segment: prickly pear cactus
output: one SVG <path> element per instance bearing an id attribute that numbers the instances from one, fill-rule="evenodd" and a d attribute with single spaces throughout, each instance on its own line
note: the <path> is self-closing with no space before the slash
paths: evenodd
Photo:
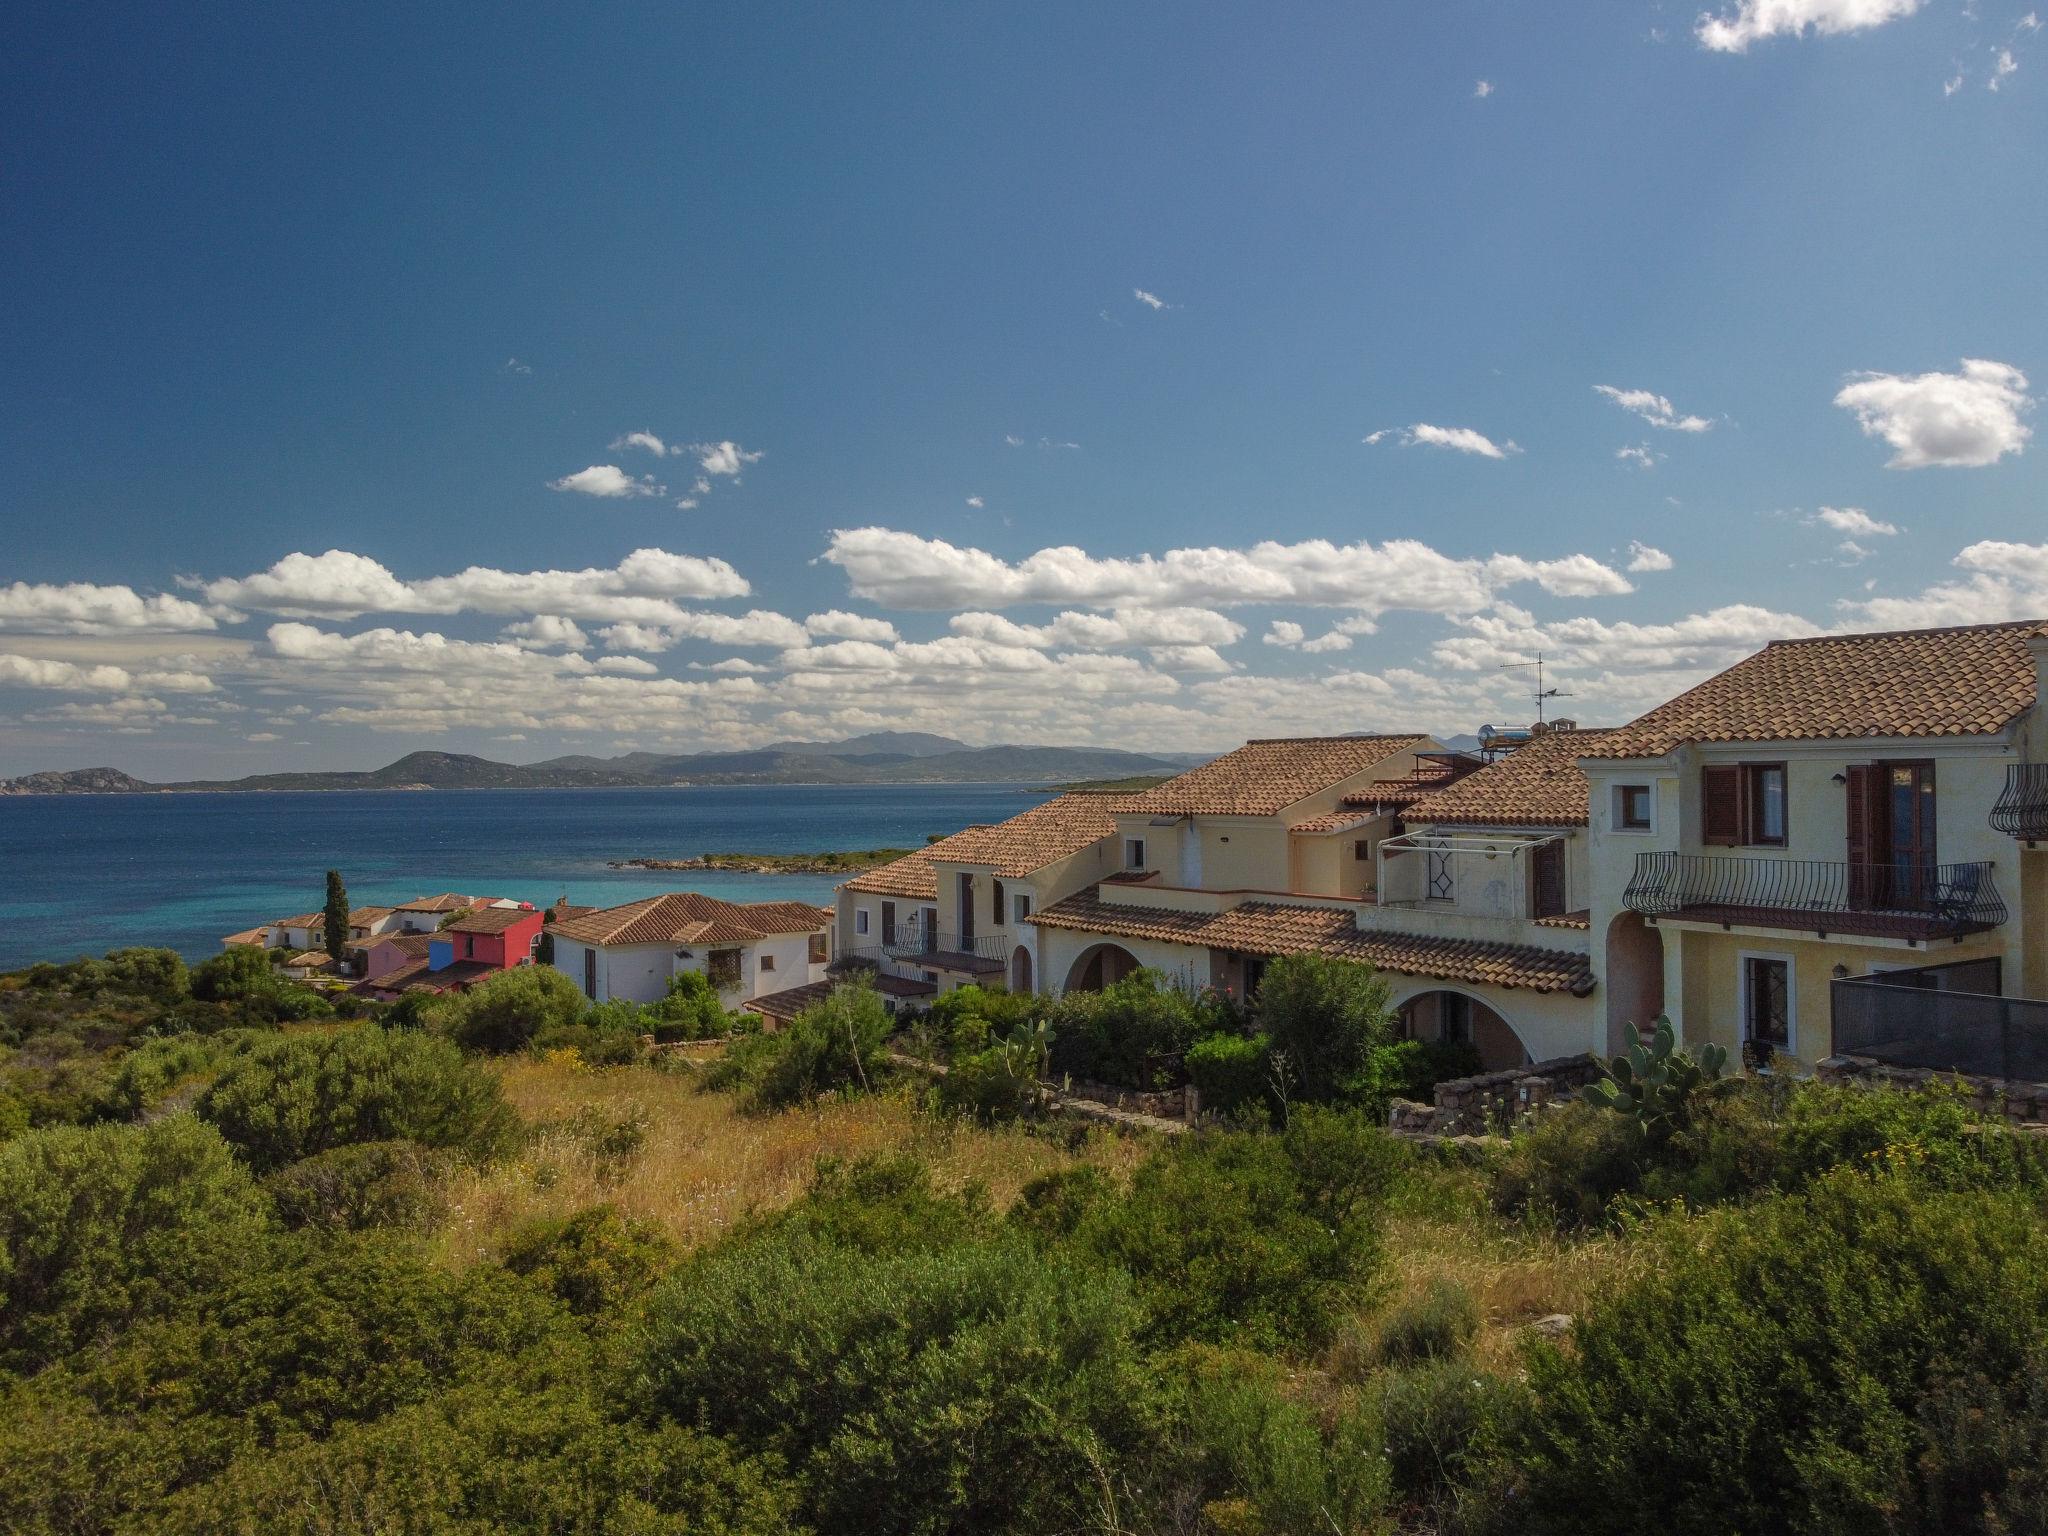
<path id="1" fill-rule="evenodd" d="M 1721 1080 L 1728 1054 L 1718 1045 L 1704 1044 L 1695 1056 L 1677 1049 L 1675 1031 L 1668 1017 L 1659 1015 L 1650 1044 L 1632 1043 L 1625 1053 L 1600 1066 L 1601 1079 L 1580 1090 L 1585 1102 L 1633 1117 L 1647 1139 L 1662 1140 L 1689 1123 L 1694 1100 L 1702 1090 Z"/>

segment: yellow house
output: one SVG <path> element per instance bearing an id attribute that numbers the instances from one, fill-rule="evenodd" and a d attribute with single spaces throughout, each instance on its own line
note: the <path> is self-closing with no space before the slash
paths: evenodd
<path id="1" fill-rule="evenodd" d="M 1838 1052 L 1872 1049 L 1904 1063 L 1977 1069 L 1959 1032 L 1970 1010 L 1989 1029 L 2018 996 L 2048 996 L 2048 861 L 2024 834 L 2045 834 L 2047 740 L 2036 704 L 2047 645 L 2040 620 L 2020 623 L 1781 641 L 1598 741 L 1581 759 L 1590 794 L 1591 927 L 1607 993 L 1606 1046 L 1618 1046 L 1628 1025 L 1667 1011 L 1685 1039 L 1715 1041 L 1754 1065 L 1777 1053 L 1813 1063 Z M 1935 994 L 1956 1021 L 1947 1040 L 1934 1039 Z"/>

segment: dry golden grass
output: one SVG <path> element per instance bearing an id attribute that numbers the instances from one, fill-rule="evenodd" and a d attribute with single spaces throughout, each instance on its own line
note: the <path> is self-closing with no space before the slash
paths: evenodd
<path id="1" fill-rule="evenodd" d="M 509 1099 L 525 1121 L 545 1127 L 588 1109 L 615 1116 L 637 1105 L 649 1119 L 645 1145 L 613 1178 L 583 1140 L 564 1128 L 545 1130 L 517 1157 L 500 1166 L 458 1174 L 450 1187 L 451 1209 L 439 1243 L 444 1260 L 461 1265 L 492 1255 L 510 1229 L 529 1219 L 559 1217 L 604 1201 L 631 1216 L 655 1221 L 686 1250 L 714 1239 L 753 1212 L 778 1209 L 804 1192 L 818 1157 L 911 1150 L 929 1159 L 943 1188 L 983 1184 L 998 1207 L 1007 1207 L 1028 1180 L 1085 1161 L 1123 1177 L 1145 1154 L 1145 1142 L 1094 1131 L 1072 1152 L 1063 1138 L 1017 1130 L 989 1130 L 921 1114 L 905 1095 L 882 1094 L 756 1117 L 739 1114 L 730 1095 L 698 1091 L 695 1074 L 635 1067 L 596 1071 L 519 1058 L 498 1067 Z"/>

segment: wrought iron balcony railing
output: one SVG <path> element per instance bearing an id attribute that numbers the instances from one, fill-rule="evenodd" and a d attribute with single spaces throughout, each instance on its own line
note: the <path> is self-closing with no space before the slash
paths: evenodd
<path id="1" fill-rule="evenodd" d="M 949 933 L 917 923 L 899 924 L 893 939 L 885 940 L 882 948 L 889 957 L 929 969 L 976 974 L 1001 973 L 1007 964 L 1010 941 L 998 936 L 978 936 Z"/>
<path id="2" fill-rule="evenodd" d="M 1928 939 L 1981 931 L 2005 922 L 2008 912 L 1995 886 L 1990 862 L 1934 865 L 1907 862 L 1857 863 L 1729 855 L 1685 855 L 1667 852 L 1639 854 L 1623 903 L 1644 916 L 1859 936 Z"/>
<path id="3" fill-rule="evenodd" d="M 2023 763 L 2008 765 L 2006 784 L 1990 813 L 1990 825 L 1996 830 L 2025 841 L 2048 840 L 2048 763 Z"/>

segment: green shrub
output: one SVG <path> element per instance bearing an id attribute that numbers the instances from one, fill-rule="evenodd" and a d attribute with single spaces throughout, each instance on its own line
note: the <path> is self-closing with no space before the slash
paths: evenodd
<path id="1" fill-rule="evenodd" d="M 1271 1093 L 1268 1056 L 1270 1037 L 1214 1034 L 1196 1041 L 1186 1053 L 1185 1064 L 1189 1079 L 1199 1092 L 1202 1109 L 1229 1119 L 1244 1107 L 1264 1104 Z"/>
<path id="2" fill-rule="evenodd" d="M 1020 1027 L 1027 1028 L 1046 1015 L 1048 1001 L 1033 994 L 982 989 L 979 985 L 967 985 L 935 997 L 924 1015 L 924 1024 L 940 1053 L 948 1062 L 982 1053 L 998 1040 L 1015 1035 Z"/>
<path id="3" fill-rule="evenodd" d="M 246 1047 L 249 1037 L 225 1033 L 210 1035 L 180 1034 L 142 1041 L 121 1059 L 103 1096 L 102 1110 L 113 1118 L 132 1120 L 161 1112 L 175 1100 L 187 1103 L 196 1096 L 237 1049 Z"/>
<path id="4" fill-rule="evenodd" d="M 616 1106 L 589 1103 L 561 1119 L 534 1128 L 535 1137 L 561 1136 L 581 1147 L 596 1164 L 600 1175 L 608 1181 L 617 1179 L 644 1147 L 652 1119 L 644 1105 L 629 1101 Z"/>
<path id="5" fill-rule="evenodd" d="M 1147 1434 L 1149 1397 L 1133 1335 L 1138 1316 L 1119 1277 L 1015 1241 L 989 1240 L 870 1257 L 794 1230 L 772 1229 L 714 1248 L 654 1291 L 635 1353 L 635 1395 L 653 1412 L 785 1457 L 803 1489 L 805 1512 L 820 1532 L 1044 1531 L 1077 1528 L 1094 1507 L 1100 1474 Z"/>
<path id="6" fill-rule="evenodd" d="M 263 1181 L 286 1228 L 348 1233 L 376 1228 L 426 1229 L 447 1210 L 443 1180 L 448 1168 L 448 1156 L 410 1141 L 387 1140 L 336 1147 L 278 1169 Z"/>
<path id="7" fill-rule="evenodd" d="M 184 960 L 176 951 L 162 948 L 131 947 L 110 951 L 99 964 L 91 990 L 143 997 L 164 1006 L 178 1003 L 190 994 L 190 974 Z"/>
<path id="8" fill-rule="evenodd" d="M 256 1170 L 265 1172 L 333 1147 L 363 1142 L 403 1139 L 483 1158 L 504 1150 L 517 1125 L 496 1076 L 438 1037 L 359 1025 L 328 1034 L 304 1034 L 259 1041 L 227 1067 L 198 1100 L 197 1113 L 218 1128 Z"/>
<path id="9" fill-rule="evenodd" d="M 1459 1359 L 1437 1359 L 1379 1377 L 1378 1410 L 1382 1437 L 1394 1487 L 1405 1497 L 1442 1512 L 1496 1453 L 1502 1435 L 1523 1410 L 1524 1395 L 1518 1387 Z"/>
<path id="10" fill-rule="evenodd" d="M 675 1246 L 652 1222 L 622 1217 L 613 1206 L 601 1204 L 564 1219 L 532 1222 L 517 1230 L 509 1239 L 502 1262 L 508 1269 L 541 1285 L 577 1314 L 588 1316 L 617 1309 L 646 1291 L 674 1264 Z"/>
<path id="11" fill-rule="evenodd" d="M 1007 1123 L 1040 1114 L 1041 1102 L 1035 1054 L 1009 1041 L 970 1055 L 955 1057 L 946 1076 L 939 1080 L 937 1092 L 940 1105 L 946 1112 L 967 1116 L 985 1125 Z"/>
<path id="12" fill-rule="evenodd" d="M 1666 1224 L 1651 1260 L 1577 1318 L 1570 1352 L 1543 1346 L 1531 1358 L 1535 1406 L 1507 1460 L 1524 1469 L 1530 1529 L 1583 1532 L 1830 1531 L 1932 1532 L 1952 1529 L 1917 1512 L 1992 1509 L 2013 1495 L 2014 1468 L 1956 1454 L 1950 1425 L 1960 1404 L 1942 1381 L 1993 1384 L 1996 1423 L 2038 1426 L 2034 1368 L 2048 1342 L 2048 1235 L 2028 1203 L 2010 1195 L 1929 1191 L 1902 1177 L 1869 1178 L 1840 1169 L 1802 1193 Z"/>
<path id="13" fill-rule="evenodd" d="M 1279 1351 L 1312 1348 L 1327 1340 L 1340 1313 L 1364 1297 L 1380 1261 L 1380 1237 L 1375 1207 L 1391 1182 L 1397 1152 L 1389 1137 L 1360 1120 L 1305 1108 L 1282 1136 L 1201 1131 L 1156 1150 L 1136 1171 L 1126 1197 L 1093 1205 L 1082 1219 L 1076 1239 L 1131 1275 L 1149 1314 L 1148 1337 L 1160 1343 L 1195 1340 Z"/>
<path id="14" fill-rule="evenodd" d="M 1529 1215 L 1567 1227 L 1589 1227 L 1603 1222 L 1616 1198 L 1639 1190 L 1646 1165 L 1639 1127 L 1631 1119 L 1582 1103 L 1572 1103 L 1548 1109 L 1531 1124 L 1518 1131 L 1492 1173 L 1491 1196 L 1495 1210 L 1507 1215 Z"/>
<path id="15" fill-rule="evenodd" d="M 628 1066 L 642 1060 L 647 1055 L 642 1037 L 651 1028 L 639 1016 L 637 1006 L 629 1003 L 607 1003 L 591 1010 L 574 1024 L 547 1026 L 534 1035 L 530 1048 L 537 1054 L 571 1049 L 587 1064 L 594 1067 Z M 633 1017 L 621 1018 L 629 1010 Z"/>
<path id="16" fill-rule="evenodd" d="M 1382 1364 L 1399 1367 L 1452 1358 L 1463 1351 L 1477 1331 L 1480 1321 L 1479 1308 L 1469 1289 L 1439 1278 L 1432 1281 L 1426 1291 L 1394 1308 L 1379 1324 L 1375 1352 Z"/>
<path id="17" fill-rule="evenodd" d="M 823 1094 L 856 1088 L 871 1089 L 886 1070 L 885 1042 L 892 1028 L 887 1010 L 872 987 L 863 982 L 840 984 L 823 1000 L 804 1009 L 779 1034 L 755 1037 L 763 1043 L 742 1056 L 751 1074 L 748 1083 L 748 1107 L 759 1110 L 776 1109 L 807 1102 Z"/>
<path id="18" fill-rule="evenodd" d="M 1098 992 L 1069 992 L 1053 1005 L 1050 1015 L 1052 1074 L 1143 1090 L 1171 1086 L 1179 1080 L 1179 1061 L 1201 1032 L 1202 1016 L 1195 1003 L 1154 970 L 1140 969 Z"/>
<path id="19" fill-rule="evenodd" d="M 1254 1001 L 1261 1026 L 1271 1038 L 1273 1051 L 1284 1055 L 1294 1082 L 1293 1096 L 1309 1102 L 1341 1102 L 1362 1098 L 1369 1088 L 1367 1065 L 1373 1048 L 1388 1041 L 1392 1025 L 1388 983 L 1369 966 L 1315 955 L 1276 958 L 1266 969 Z"/>
<path id="20" fill-rule="evenodd" d="M 271 963 L 269 952 L 252 946 L 237 945 L 209 958 L 190 973 L 189 984 L 191 995 L 202 1001 L 230 1002 L 273 993 L 283 985 Z"/>
<path id="21" fill-rule="evenodd" d="M 187 1116 L 174 1116 L 149 1126 L 55 1127 L 19 1135 L 0 1146 L 0 1368 L 30 1370 L 108 1336 L 137 1319 L 165 1315 L 212 1291 L 261 1255 L 269 1217 L 268 1204 L 217 1133 Z"/>
<path id="22" fill-rule="evenodd" d="M 1480 1074 L 1482 1064 L 1476 1048 L 1469 1043 L 1408 1039 L 1374 1046 L 1368 1053 L 1359 1101 L 1377 1115 L 1382 1113 L 1394 1098 L 1424 1103 L 1432 1103 L 1437 1083 Z"/>
<path id="23" fill-rule="evenodd" d="M 525 1049 L 540 1033 L 573 1025 L 584 1010 L 586 999 L 570 977 L 551 967 L 524 965 L 492 975 L 467 991 L 444 996 L 428 1006 L 425 1015 L 432 1026 L 466 1049 L 501 1054 Z"/>
<path id="24" fill-rule="evenodd" d="M 2039 1189 L 2048 1184 L 2048 1151 L 2038 1139 L 2014 1135 L 2001 1118 L 1979 1114 L 1957 1086 L 1937 1086 L 1915 1090 L 1802 1082 L 1788 1098 L 1777 1143 L 1777 1181 L 1782 1188 L 1796 1189 L 1841 1166 L 1872 1173 L 1900 1172 L 1930 1187 L 1955 1190 L 1979 1188 Z"/>
<path id="25" fill-rule="evenodd" d="M 932 1251 L 985 1235 L 992 1225 L 985 1191 L 973 1185 L 958 1194 L 940 1194 L 933 1185 L 929 1165 L 913 1154 L 868 1154 L 851 1160 L 823 1156 L 816 1162 L 805 1197 L 765 1224 L 863 1254 L 882 1255 Z"/>
<path id="26" fill-rule="evenodd" d="M 679 972 L 672 978 L 664 998 L 646 1009 L 650 1030 L 659 1042 L 688 1041 L 722 1038 L 732 1032 L 734 1018 L 723 1006 L 716 990 L 701 972 Z"/>
<path id="27" fill-rule="evenodd" d="M 1086 1163 L 1038 1176 L 1024 1186 L 1006 1218 L 1011 1226 L 1044 1241 L 1059 1241 L 1073 1236 L 1096 1207 L 1116 1197 L 1101 1168 Z"/>

